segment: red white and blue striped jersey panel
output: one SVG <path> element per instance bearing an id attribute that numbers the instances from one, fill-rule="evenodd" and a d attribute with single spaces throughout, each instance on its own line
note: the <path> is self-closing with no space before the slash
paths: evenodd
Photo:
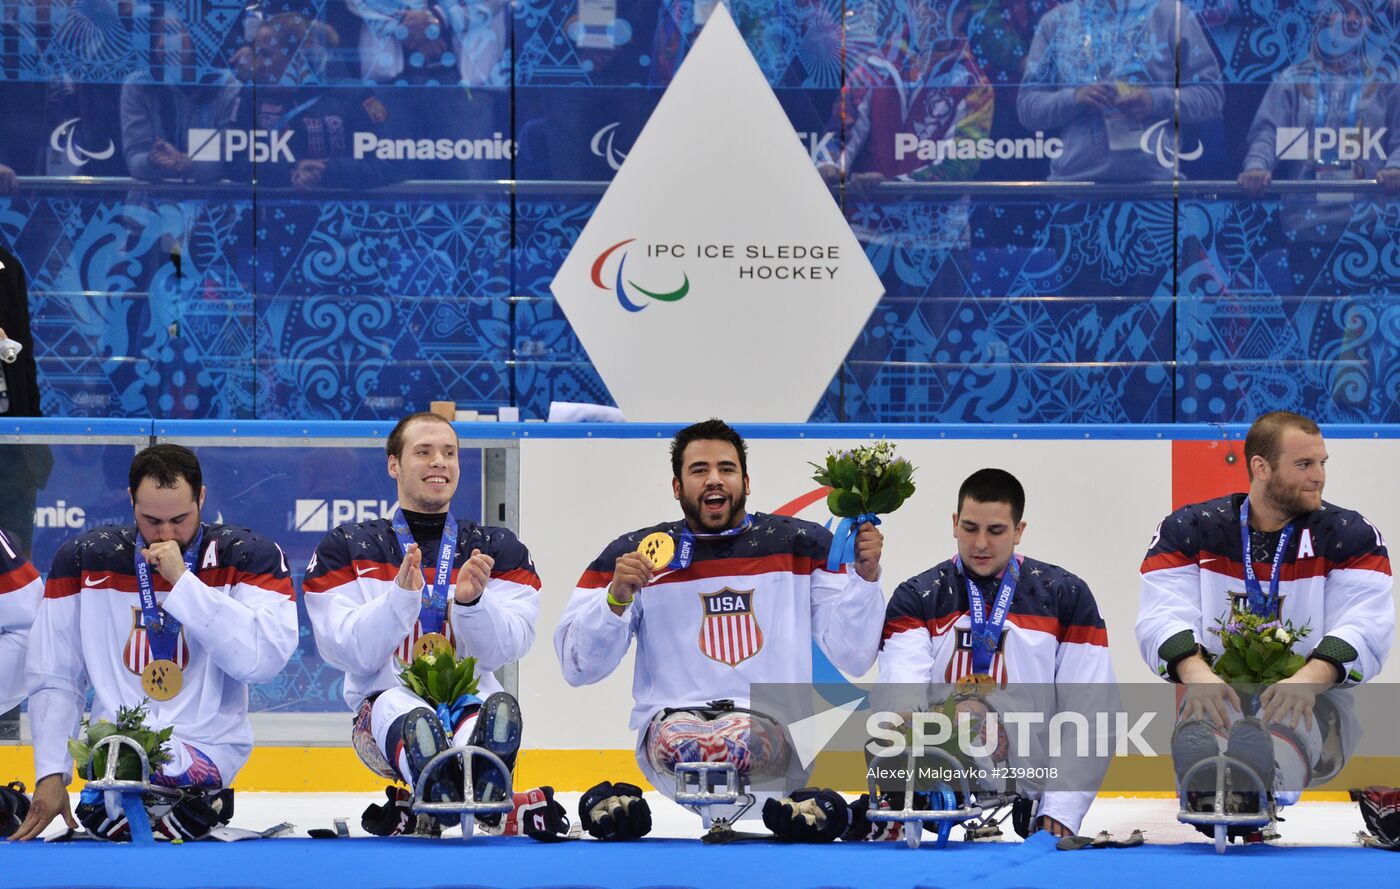
<path id="1" fill-rule="evenodd" d="M 810 683 L 813 640 L 839 669 L 860 676 L 874 661 L 884 600 L 879 583 L 863 581 L 849 565 L 834 573 L 825 569 L 832 535 L 819 525 L 791 517 L 754 513 L 752 526 L 736 536 L 696 539 L 690 566 L 663 573 L 639 593 L 621 617 L 612 613 L 606 601 L 618 557 L 636 550 L 646 535 L 663 530 L 679 540 L 681 522 L 670 522 L 635 531 L 613 540 L 581 575 L 554 636 L 555 647 L 566 679 L 572 685 L 591 684 L 610 674 L 622 661 L 635 637 L 637 646 L 633 683 L 632 727 L 640 730 L 657 710 L 729 698 L 744 707 L 753 683 Z"/>
<path id="2" fill-rule="evenodd" d="M 1356 659 L 1343 665 L 1349 684 L 1375 677 L 1386 660 L 1393 640 L 1395 621 L 1391 568 L 1383 534 L 1361 514 L 1325 502 L 1321 508 L 1298 517 L 1280 568 L 1279 593 L 1282 619 L 1311 631 L 1294 645 L 1297 653 L 1307 655 L 1328 635 L 1343 641 L 1357 652 Z M 1213 631 L 1245 590 L 1239 511 L 1245 494 L 1236 494 L 1180 508 L 1165 518 L 1155 532 L 1142 566 L 1140 605 L 1136 631 L 1141 654 L 1153 671 L 1165 675 L 1167 667 L 1158 654 L 1164 642 L 1184 630 L 1191 630 L 1197 642 L 1216 655 L 1222 651 L 1221 639 Z M 1254 561 L 1254 572 L 1267 592 L 1272 574 L 1272 561 Z"/>
<path id="3" fill-rule="evenodd" d="M 173 659 L 183 667 L 183 688 L 172 700 L 147 702 L 153 725 L 174 727 L 176 737 L 209 755 L 226 781 L 232 781 L 251 750 L 254 737 L 247 719 L 248 685 L 269 680 L 281 672 L 297 645 L 298 627 L 293 588 L 282 551 L 273 541 L 239 525 L 204 524 L 202 541 L 193 566 L 172 586 L 153 569 L 151 585 L 164 611 L 181 623 Z M 146 698 L 139 672 L 154 657 L 142 617 L 135 567 L 135 527 L 103 525 L 64 543 L 56 553 L 30 639 L 30 652 L 26 667 L 28 693 L 50 690 L 81 700 L 90 684 L 95 693 L 92 718 L 115 720 L 118 708 L 139 706 Z M 35 721 L 36 766 L 61 771 L 68 756 L 62 746 L 71 726 L 42 726 Z"/>
<path id="4" fill-rule="evenodd" d="M 413 643 L 423 634 L 420 594 L 398 587 L 396 580 L 404 554 L 388 519 L 337 526 L 322 539 L 309 563 L 302 586 L 319 653 L 329 664 L 345 672 L 344 699 L 353 710 L 368 695 L 399 686 L 400 661 L 407 661 Z M 444 629 L 459 656 L 476 657 L 481 697 L 502 689 L 492 672 L 523 657 L 534 642 L 541 582 L 527 547 L 509 530 L 460 519 Z M 477 549 L 495 561 L 483 595 L 471 606 L 456 605 L 452 600 L 459 570 Z M 437 542 L 423 547 L 422 567 L 426 585 L 436 576 Z"/>

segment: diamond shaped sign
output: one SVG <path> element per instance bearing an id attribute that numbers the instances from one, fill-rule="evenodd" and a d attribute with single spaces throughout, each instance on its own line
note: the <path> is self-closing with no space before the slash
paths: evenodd
<path id="1" fill-rule="evenodd" d="M 710 416 L 746 422 L 805 422 L 883 292 L 882 285 L 723 4 L 718 5 L 551 284 L 553 293 L 625 416 L 634 421 L 687 422 Z"/>

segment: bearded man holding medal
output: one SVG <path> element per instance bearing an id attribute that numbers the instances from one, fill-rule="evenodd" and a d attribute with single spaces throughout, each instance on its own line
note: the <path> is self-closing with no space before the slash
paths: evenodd
<path id="1" fill-rule="evenodd" d="M 566 681 L 575 686 L 597 682 L 615 671 L 636 639 L 631 727 L 638 731 L 636 757 L 647 780 L 669 797 L 675 790 L 674 765 L 690 761 L 731 762 L 744 777 L 783 775 L 791 756 L 780 725 L 748 708 L 751 683 L 812 683 L 812 639 L 840 669 L 859 676 L 874 662 L 884 604 L 879 579 L 883 535 L 870 523 L 863 524 L 856 537 L 854 562 L 827 570 L 832 534 L 816 524 L 792 518 L 746 511 L 750 489 L 745 442 L 728 424 L 713 419 L 681 429 L 670 444 L 674 494 L 684 518 L 631 532 L 612 541 L 582 574 L 553 639 Z M 845 801 L 832 791 L 805 791 L 764 802 L 764 822 L 780 836 L 797 841 L 831 841 L 846 831 L 849 815 Z M 605 783 L 586 793 L 579 809 L 585 828 L 601 839 L 627 839 L 643 834 L 651 821 L 635 785 Z"/>
<path id="2" fill-rule="evenodd" d="M 66 743 L 77 734 L 88 687 L 95 691 L 90 720 L 117 721 L 118 709 L 146 705 L 152 730 L 171 728 L 170 759 L 150 781 L 185 791 L 174 804 L 147 802 L 153 828 L 172 838 L 198 838 L 232 816 L 232 791 L 227 789 L 250 754 L 254 737 L 247 717 L 248 685 L 272 679 L 286 666 L 299 636 L 294 593 L 284 555 L 276 543 L 243 527 L 201 522 L 205 491 L 200 464 L 191 450 L 175 444 L 158 444 L 137 453 L 128 471 L 135 526 L 101 526 L 63 544 L 56 553 L 30 637 L 26 671 L 37 780 L 31 811 L 13 838 L 36 838 L 58 814 L 75 827 L 65 788 L 74 767 Z M 100 794 L 84 790 L 75 814 L 91 833 L 105 839 L 127 839 L 130 833 L 124 813 L 108 813 Z"/>
<path id="3" fill-rule="evenodd" d="M 1295 803 L 1306 786 L 1326 779 L 1340 769 L 1344 756 L 1327 755 L 1329 735 L 1347 751 L 1356 741 L 1346 688 L 1374 678 L 1381 671 L 1392 642 L 1395 620 L 1390 563 L 1382 533 L 1359 513 L 1323 501 L 1328 453 L 1319 427 L 1309 418 L 1282 410 L 1261 416 L 1249 428 L 1244 447 L 1250 490 L 1181 508 L 1161 521 L 1143 563 L 1137 637 L 1142 655 L 1155 673 L 1186 686 L 1171 747 L 1179 782 L 1191 766 L 1222 751 L 1252 767 L 1273 790 L 1278 805 Z M 1295 674 L 1267 686 L 1260 694 L 1228 685 L 1211 667 L 1224 650 L 1218 627 L 1244 612 L 1309 630 L 1291 649 L 1307 660 Z M 1214 790 L 1214 770 L 1204 769 L 1200 788 L 1186 788 L 1188 807 L 1208 806 Z"/>
<path id="4" fill-rule="evenodd" d="M 322 658 L 345 673 L 344 699 L 355 714 L 351 741 L 362 761 L 379 775 L 414 786 L 426 763 L 441 750 L 467 744 L 488 749 L 513 767 L 523 726 L 519 705 L 491 672 L 520 659 L 534 642 L 540 582 L 527 548 L 510 530 L 456 518 L 450 508 L 459 480 L 458 436 L 449 422 L 433 413 L 416 413 L 399 420 L 386 442 L 387 472 L 396 482 L 399 507 L 393 517 L 340 525 L 323 538 L 307 568 L 304 584 L 306 606 Z M 415 657 L 437 651 L 476 659 L 479 696 L 468 694 L 436 709 L 400 682 L 399 674 Z M 538 821 L 519 817 L 528 808 L 553 830 L 568 829 L 550 788 L 516 793 L 517 809 L 501 826 L 500 816 L 477 818 L 488 829 L 531 833 Z M 385 806 L 370 806 L 361 822 L 368 831 L 387 836 L 413 831 L 406 789 L 389 787 Z M 426 793 L 431 801 L 460 799 L 462 782 L 459 762 L 438 770 Z M 493 765 L 474 768 L 477 799 L 502 799 L 506 778 Z M 455 826 L 457 815 L 436 815 L 441 826 Z"/>
<path id="5" fill-rule="evenodd" d="M 879 658 L 879 683 L 907 685 L 925 707 L 951 691 L 959 709 L 985 717 L 1009 682 L 1029 692 L 1075 683 L 1105 689 L 1115 684 L 1104 622 L 1088 584 L 1067 570 L 1014 552 L 1026 528 L 1024 488 L 1012 473 L 987 467 L 971 474 L 961 485 L 952 519 L 957 554 L 899 585 L 888 603 Z M 1023 836 L 1041 828 L 1059 837 L 1076 833 L 1096 794 L 1085 788 L 1029 790 L 1017 788 L 1035 806 L 1017 826 Z M 1003 766 L 1009 745 L 1004 732 L 992 761 Z"/>

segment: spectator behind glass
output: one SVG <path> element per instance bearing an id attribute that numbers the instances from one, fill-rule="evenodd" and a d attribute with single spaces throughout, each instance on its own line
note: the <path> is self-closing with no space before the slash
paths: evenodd
<path id="1" fill-rule="evenodd" d="M 1285 179 L 1328 181 L 1376 178 L 1388 191 L 1400 190 L 1400 90 L 1394 82 L 1386 82 L 1374 65 L 1374 56 L 1385 49 L 1382 38 L 1372 31 L 1372 17 L 1360 3 L 1338 0 L 1324 4 L 1318 15 L 1306 57 L 1283 70 L 1271 84 L 1249 130 L 1247 155 L 1237 182 L 1250 194 L 1257 196 L 1271 183 L 1275 169 Z M 1315 225 L 1324 229 L 1346 224 L 1351 215 L 1351 194 L 1333 192 L 1305 202 L 1320 217 Z M 1305 130 L 1292 139 L 1296 144 L 1278 145 L 1281 127 Z M 1334 240 L 1338 231 L 1303 233 L 1309 240 Z M 1332 145 L 1319 144 L 1319 130 L 1338 134 Z M 1280 162 L 1279 147 L 1291 157 Z M 1377 145 L 1376 140 L 1383 128 L 1385 136 Z M 1285 202 L 1297 211 L 1296 201 Z"/>
<path id="2" fill-rule="evenodd" d="M 971 179 L 980 161 L 950 156 L 956 140 L 978 140 L 989 135 L 993 111 L 994 93 L 969 49 L 967 35 L 972 6 L 965 0 L 911 0 L 891 27 L 865 22 L 848 29 L 849 72 L 821 144 L 838 149 L 818 156 L 818 170 L 830 184 L 842 178 L 857 187 L 891 179 L 922 181 L 958 181 Z"/>
<path id="3" fill-rule="evenodd" d="M 1029 130 L 1056 131 L 1065 144 L 1061 156 L 1050 161 L 1050 180 L 1133 181 L 1172 179 L 1176 172 L 1175 153 L 1155 152 L 1150 128 L 1161 127 L 1161 145 L 1174 147 L 1178 140 L 1177 126 L 1216 119 L 1222 114 L 1223 98 L 1218 62 L 1192 11 L 1173 0 L 1076 0 L 1049 11 L 1039 22 L 1027 58 L 1026 74 L 1016 100 L 1020 124 Z"/>
<path id="4" fill-rule="evenodd" d="M 380 132 L 389 119 L 389 111 L 372 90 L 363 87 L 329 85 L 328 50 L 340 42 L 334 29 L 290 11 L 272 16 L 257 27 L 253 41 L 251 113 L 254 128 L 270 133 L 276 145 L 286 144 L 294 162 L 277 157 L 256 165 L 257 185 L 290 185 L 300 191 L 319 187 L 362 188 L 386 184 L 394 179 L 394 169 L 372 155 L 354 158 L 353 142 L 356 132 Z M 278 137 L 287 130 L 293 131 L 289 140 Z"/>
<path id="5" fill-rule="evenodd" d="M 1275 178 L 1323 182 L 1375 179 L 1389 192 L 1400 191 L 1400 87 L 1378 70 L 1375 63 L 1393 44 L 1374 30 L 1374 22 L 1363 5 L 1340 0 L 1324 4 L 1318 14 L 1306 56 L 1282 71 L 1270 85 L 1250 128 L 1248 149 L 1238 183 L 1249 195 L 1260 196 Z M 1328 189 L 1314 193 L 1285 193 L 1280 199 L 1279 222 L 1284 236 L 1272 242 L 1283 244 L 1292 292 L 1336 296 L 1327 311 L 1342 331 L 1324 366 L 1334 419 L 1361 423 L 1382 415 L 1393 396 L 1386 393 L 1395 362 L 1381 330 L 1394 293 L 1343 283 L 1337 270 L 1345 267 L 1352 276 L 1365 276 L 1387 252 L 1395 249 L 1394 229 L 1383 221 L 1389 203 L 1380 195 L 1376 201 L 1361 193 Z M 1319 132 L 1338 138 L 1319 141 Z"/>
<path id="6" fill-rule="evenodd" d="M 878 21 L 877 4 L 865 4 L 867 15 L 847 28 L 848 76 L 826 128 L 816 160 L 819 172 L 829 184 L 844 180 L 849 189 L 858 193 L 882 181 L 967 181 L 978 171 L 978 159 L 957 156 L 957 146 L 988 137 L 993 114 L 993 90 L 970 52 L 967 36 L 973 5 L 966 0 L 910 0 L 884 21 Z M 909 223 L 906 247 L 918 250 L 950 250 L 969 247 L 970 201 L 964 197 L 948 199 L 905 198 L 891 200 L 903 205 L 896 211 Z M 905 236 L 892 231 L 871 232 L 866 224 L 852 219 L 853 228 L 864 244 L 876 239 L 903 241 Z M 939 265 L 940 274 L 953 275 L 954 262 Z M 938 285 L 952 287 L 957 287 L 956 276 Z"/>
<path id="7" fill-rule="evenodd" d="M 0 338 L 12 338 L 23 346 L 13 363 L 0 362 L 0 418 L 42 416 L 33 338 L 31 334 L 25 273 L 17 258 L 9 251 L 0 246 Z M 10 532 L 27 559 L 32 549 L 33 525 L 37 490 L 46 485 L 52 466 L 52 456 L 47 445 L 7 444 L 0 445 L 0 528 Z"/>
<path id="8" fill-rule="evenodd" d="M 207 78 L 197 78 L 193 43 L 184 24 L 172 15 L 156 23 L 149 69 L 132 75 L 123 86 L 121 97 L 121 121 L 123 150 L 131 176 L 148 181 L 169 178 L 218 179 L 223 173 L 222 159 L 193 161 L 200 146 L 187 145 L 190 129 L 221 130 L 233 123 L 238 108 L 240 88 L 232 72 L 212 72 Z"/>
<path id="9" fill-rule="evenodd" d="M 507 44 L 509 37 L 505 13 L 508 4 L 503 0 L 446 0 L 434 4 L 423 0 L 346 0 L 347 8 L 362 20 L 359 42 L 361 76 L 375 83 L 463 83 L 469 86 L 503 85 L 509 82 Z"/>

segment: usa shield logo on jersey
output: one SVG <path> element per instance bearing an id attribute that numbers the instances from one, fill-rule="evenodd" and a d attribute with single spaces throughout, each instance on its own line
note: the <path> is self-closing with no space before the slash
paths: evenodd
<path id="1" fill-rule="evenodd" d="M 151 651 L 149 637 L 145 628 L 143 611 L 138 607 L 133 607 L 132 628 L 125 645 L 123 655 L 124 666 L 132 673 L 139 676 L 147 665 L 155 658 Z M 189 665 L 189 651 L 182 628 L 178 635 L 174 661 L 183 669 Z"/>
<path id="2" fill-rule="evenodd" d="M 742 591 L 726 588 L 713 593 L 701 594 L 703 618 L 699 636 L 699 648 L 707 657 L 733 667 L 758 653 L 763 644 L 763 636 L 753 611 L 753 590 Z"/>
<path id="3" fill-rule="evenodd" d="M 971 632 L 969 628 L 957 628 L 956 633 L 956 645 L 953 656 L 945 673 L 945 681 L 951 683 L 955 682 L 963 677 L 974 673 L 970 640 Z M 991 663 L 989 673 L 996 681 L 1000 688 L 1006 688 L 1008 677 L 1004 656 L 1007 633 L 1004 628 Z"/>

